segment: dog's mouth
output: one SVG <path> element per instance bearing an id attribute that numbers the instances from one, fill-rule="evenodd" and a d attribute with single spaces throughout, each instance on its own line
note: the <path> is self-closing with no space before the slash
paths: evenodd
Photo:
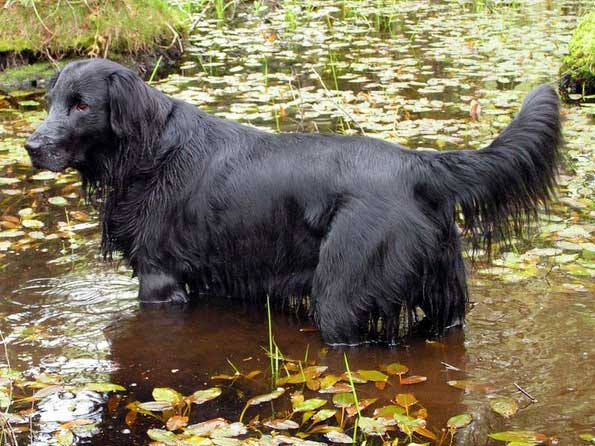
<path id="1" fill-rule="evenodd" d="M 28 143 L 25 145 L 33 166 L 38 169 L 44 169 L 56 172 L 60 172 L 66 169 L 68 166 L 70 159 L 69 153 L 57 144 L 45 144 L 42 146 L 33 146 Z"/>

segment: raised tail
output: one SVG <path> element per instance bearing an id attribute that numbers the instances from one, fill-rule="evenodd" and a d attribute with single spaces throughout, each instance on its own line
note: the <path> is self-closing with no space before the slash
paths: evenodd
<path id="1" fill-rule="evenodd" d="M 425 179 L 437 195 L 454 200 L 453 207 L 461 210 L 464 221 L 464 232 L 469 234 L 475 247 L 484 246 L 490 251 L 493 240 L 508 240 L 515 235 L 521 235 L 529 223 L 537 218 L 539 206 L 547 206 L 553 194 L 561 158 L 562 137 L 558 95 L 550 86 L 542 85 L 531 92 L 526 98 L 518 115 L 489 146 L 478 150 L 465 150 L 438 152 L 431 156 L 432 178 Z"/>

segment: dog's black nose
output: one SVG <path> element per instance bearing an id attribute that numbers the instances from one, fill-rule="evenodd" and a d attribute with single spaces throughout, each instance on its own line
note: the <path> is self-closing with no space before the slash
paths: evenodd
<path id="1" fill-rule="evenodd" d="M 36 154 L 40 152 L 42 148 L 43 144 L 41 141 L 34 139 L 30 139 L 26 141 L 25 146 L 25 148 L 29 154 Z"/>

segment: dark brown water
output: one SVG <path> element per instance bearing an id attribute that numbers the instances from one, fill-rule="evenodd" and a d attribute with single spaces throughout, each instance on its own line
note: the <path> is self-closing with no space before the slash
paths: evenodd
<path id="1" fill-rule="evenodd" d="M 554 80 L 577 15 L 594 6 L 590 1 L 522 1 L 485 8 L 463 3 L 432 1 L 374 2 L 353 1 L 298 8 L 295 4 L 239 12 L 233 23 L 221 27 L 214 21 L 200 20 L 181 71 L 158 83 L 158 88 L 222 116 L 271 129 L 361 132 L 415 146 L 440 148 L 479 147 L 487 142 L 509 121 L 530 86 Z M 20 145 L 44 114 L 33 104 L 15 103 L 28 98 L 16 95 L 0 104 L 0 194 L 0 323 L 11 367 L 31 374 L 58 374 L 66 383 L 115 382 L 128 388 L 119 405 L 94 392 L 55 394 L 41 401 L 34 426 L 33 444 L 49 444 L 58 423 L 85 417 L 99 422 L 94 432 L 77 440 L 82 444 L 147 444 L 146 429 L 161 426 L 145 418 L 129 427 L 124 421 L 126 401 L 149 401 L 154 387 L 172 387 L 185 394 L 218 384 L 225 389 L 221 397 L 193 410 L 192 422 L 220 416 L 236 421 L 248 397 L 269 391 L 266 306 L 228 301 L 199 302 L 186 309 L 138 307 L 135 282 L 124 264 L 105 264 L 98 257 L 98 232 L 95 213 L 81 202 L 75 174 L 36 177 Z M 393 350 L 369 345 L 345 350 L 325 348 L 307 320 L 297 318 L 290 310 L 272 312 L 275 339 L 286 358 L 304 359 L 305 354 L 338 375 L 345 370 L 344 353 L 353 369 L 377 369 L 381 365 L 398 361 L 429 380 L 421 385 L 401 386 L 394 380 L 382 391 L 369 384 L 357 388 L 361 398 L 376 397 L 385 405 L 398 393 L 413 392 L 429 413 L 428 426 L 439 429 L 452 414 L 471 413 L 475 422 L 456 437 L 461 445 L 485 444 L 487 433 L 508 430 L 534 430 L 560 439 L 560 444 L 579 444 L 579 433 L 595 433 L 595 345 L 595 237 L 593 121 L 586 109 L 565 108 L 568 163 L 561 180 L 560 201 L 542 224 L 542 232 L 516 244 L 516 251 L 497 254 L 494 269 L 478 264 L 470 282 L 473 307 L 465 327 L 434 343 L 419 338 Z M 513 397 L 522 409 L 510 420 L 493 413 L 488 402 L 497 396 Z M 464 379 L 491 385 L 493 392 L 465 392 L 446 385 L 447 381 Z M 214 374 L 234 374 L 233 366 L 245 374 L 256 369 L 264 372 L 251 380 L 213 381 Z M 475 97 L 484 109 L 479 122 L 469 120 L 469 105 Z M 249 409 L 248 416 L 270 416 L 270 407 Z M 515 384 L 536 399 L 533 403 Z"/>

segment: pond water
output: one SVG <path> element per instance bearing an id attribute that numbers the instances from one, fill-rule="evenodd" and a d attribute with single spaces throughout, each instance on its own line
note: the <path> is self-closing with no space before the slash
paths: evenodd
<path id="1" fill-rule="evenodd" d="M 137 284 L 123 262 L 104 263 L 99 256 L 97 215 L 81 201 L 78 178 L 73 171 L 58 175 L 33 170 L 22 146 L 26 136 L 44 116 L 38 92 L 14 92 L 0 99 L 0 325 L 7 356 L 0 352 L 0 408 L 5 409 L 10 382 L 30 381 L 24 391 L 16 385 L 14 398 L 38 392 L 34 410 L 30 400 L 14 401 L 10 428 L 0 438 L 0 444 L 44 444 L 148 445 L 147 428 L 163 428 L 162 422 L 143 415 L 135 417 L 124 406 L 133 401 L 151 402 L 154 387 L 170 387 L 186 395 L 216 386 L 223 390 L 217 399 L 193 406 L 190 423 L 221 417 L 236 422 L 249 398 L 271 391 L 267 307 L 228 301 L 201 302 L 186 309 L 141 307 L 136 299 Z M 594 1 L 368 1 L 347 0 L 335 2 L 255 2 L 229 13 L 225 23 L 197 14 L 185 59 L 179 70 L 156 83 L 157 88 L 221 116 L 275 131 L 326 131 L 375 136 L 418 148 L 478 148 L 488 143 L 511 119 L 529 89 L 542 82 L 556 83 L 559 66 L 578 16 L 595 7 Z M 580 444 L 579 434 L 595 434 L 595 201 L 595 121 L 590 107 L 564 106 L 567 163 L 560 178 L 559 199 L 541 219 L 540 230 L 495 255 L 491 266 L 479 260 L 473 267 L 470 285 L 473 304 L 465 328 L 434 342 L 414 338 L 398 349 L 367 346 L 342 350 L 325 348 L 310 323 L 287 309 L 275 309 L 271 315 L 275 343 L 293 367 L 300 360 L 329 368 L 325 373 L 340 375 L 346 368 L 344 353 L 352 370 L 377 370 L 390 363 L 406 364 L 411 374 L 428 380 L 407 386 L 391 375 L 387 383 L 356 385 L 359 399 L 379 398 L 364 414 L 371 418 L 374 407 L 387 406 L 399 394 L 413 393 L 418 401 L 416 416 L 427 419 L 427 429 L 438 434 L 452 415 L 468 413 L 474 420 L 455 435 L 455 442 L 466 445 L 503 444 L 486 436 L 500 431 L 533 431 L 546 435 L 524 443 Z M 275 403 L 250 407 L 243 419 L 282 417 L 292 410 L 286 394 Z M 496 400 L 511 406 L 514 399 L 519 411 L 507 419 L 491 409 Z M 332 398 L 308 389 L 313 382 L 287 386 L 287 393 L 303 390 L 307 398 Z M 117 383 L 127 390 L 115 393 L 98 383 Z M 232 437 L 199 444 L 238 444 Z M 478 102 L 481 110 L 478 120 L 470 117 Z M 307 439 L 331 443 L 320 434 Z M 416 439 L 438 444 L 427 435 Z M 235 375 L 233 381 L 215 375 Z M 369 443 L 383 443 L 371 435 Z M 251 426 L 268 434 L 269 428 Z"/>

